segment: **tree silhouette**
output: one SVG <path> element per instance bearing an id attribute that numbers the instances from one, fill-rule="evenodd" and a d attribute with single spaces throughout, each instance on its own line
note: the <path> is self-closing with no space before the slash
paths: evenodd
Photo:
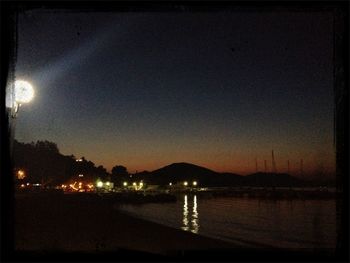
<path id="1" fill-rule="evenodd" d="M 95 167 L 94 163 L 83 158 L 83 162 L 76 162 L 76 159 L 74 155 L 65 156 L 60 153 L 56 144 L 48 141 L 38 141 L 34 144 L 33 142 L 29 144 L 21 143 L 15 140 L 14 143 L 14 160 L 15 168 L 20 169 L 24 169 L 26 172 L 26 176 L 25 181 L 33 183 L 41 183 L 47 186 L 53 186 L 62 184 L 76 179 L 79 174 L 84 174 L 84 179 L 91 182 L 99 178 L 105 181 L 109 174 L 103 166 Z"/>
<path id="2" fill-rule="evenodd" d="M 46 141 L 37 141 L 35 145 L 36 149 L 40 151 L 45 151 L 58 154 L 59 152 L 59 150 L 56 143 L 51 142 L 44 140 Z"/>
<path id="3" fill-rule="evenodd" d="M 127 168 L 121 165 L 117 165 L 113 167 L 112 170 L 112 175 L 115 176 L 125 176 L 125 175 L 127 176 L 128 175 Z"/>
<path id="4" fill-rule="evenodd" d="M 127 179 L 129 174 L 128 173 L 127 168 L 121 165 L 117 165 L 113 167 L 111 172 L 112 172 L 111 180 L 115 183 L 113 184 L 119 184 L 123 181 Z"/>

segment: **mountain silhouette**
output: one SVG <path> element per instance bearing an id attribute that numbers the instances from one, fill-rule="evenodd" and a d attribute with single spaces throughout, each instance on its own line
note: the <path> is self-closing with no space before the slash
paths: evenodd
<path id="1" fill-rule="evenodd" d="M 217 173 L 209 169 L 189 163 L 182 162 L 180 163 L 174 163 L 154 171 L 152 173 L 156 175 L 167 175 L 176 178 L 186 179 L 187 176 L 212 176 L 217 174 Z"/>
<path id="2" fill-rule="evenodd" d="M 221 173 L 193 164 L 183 162 L 179 163 L 174 163 L 148 173 L 147 171 L 135 175 L 135 179 L 139 180 L 143 180 L 152 184 L 166 185 L 170 183 L 181 183 L 187 180 L 190 184 L 193 181 L 197 181 L 200 186 L 297 186 L 301 185 L 303 181 L 288 174 L 280 173 L 282 174 L 274 173 L 256 173 L 244 176 L 232 173 Z"/>

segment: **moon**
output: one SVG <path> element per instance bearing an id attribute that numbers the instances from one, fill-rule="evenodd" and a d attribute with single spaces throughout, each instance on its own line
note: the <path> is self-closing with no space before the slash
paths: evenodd
<path id="1" fill-rule="evenodd" d="M 14 89 L 15 101 L 18 103 L 27 103 L 31 101 L 33 99 L 34 95 L 34 90 L 32 86 L 29 82 L 22 80 L 16 80 L 14 84 Z"/>

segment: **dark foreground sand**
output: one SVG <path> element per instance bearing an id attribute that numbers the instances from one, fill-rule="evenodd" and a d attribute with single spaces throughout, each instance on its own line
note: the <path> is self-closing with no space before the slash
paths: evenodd
<path id="1" fill-rule="evenodd" d="M 113 251 L 120 249 L 128 249 L 166 255 L 176 254 L 186 250 L 230 249 L 238 247 L 234 244 L 204 237 L 136 218 L 123 214 L 112 208 L 113 204 L 94 197 L 78 196 L 53 196 L 36 194 L 35 196 L 22 196 L 16 198 L 15 233 L 15 249 L 21 251 L 85 251 L 90 252 Z"/>
<path id="2" fill-rule="evenodd" d="M 107 260 L 117 261 L 144 260 L 159 261 L 176 261 L 181 260 L 202 261 L 215 260 L 244 261 L 249 260 L 258 261 L 262 260 L 269 261 L 300 261 L 333 259 L 335 253 L 311 251 L 306 252 L 276 249 L 257 248 L 249 249 L 236 244 L 209 238 L 164 226 L 151 222 L 126 215 L 113 208 L 115 201 L 102 198 L 96 195 L 74 195 L 27 194 L 16 196 L 15 209 L 15 260 L 72 261 L 87 261 L 92 260 L 103 261 Z"/>

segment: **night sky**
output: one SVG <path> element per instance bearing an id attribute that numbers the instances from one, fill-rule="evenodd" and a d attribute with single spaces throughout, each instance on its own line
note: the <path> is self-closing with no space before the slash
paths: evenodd
<path id="1" fill-rule="evenodd" d="M 333 145 L 333 18 L 331 13 L 321 12 L 275 12 L 152 13 L 71 13 L 40 10 L 22 13 L 19 17 L 18 42 L 18 55 L 16 67 L 16 78 L 30 81 L 35 89 L 35 97 L 31 103 L 23 106 L 20 110 L 16 126 L 16 139 L 23 142 L 46 140 L 56 142 L 61 152 L 66 155 L 82 156 L 110 170 L 116 164 L 125 165 L 130 172 L 156 169 L 174 162 L 189 162 L 218 171 L 234 172 L 243 174 L 255 172 L 255 158 L 259 158 L 259 170 L 264 170 L 264 160 L 268 160 L 268 168 L 271 169 L 271 149 L 275 152 L 277 171 L 286 172 L 288 158 L 291 165 L 291 171 L 298 174 L 300 158 L 304 159 L 304 171 L 311 173 L 317 171 L 333 171 L 335 166 L 335 149 Z"/>

